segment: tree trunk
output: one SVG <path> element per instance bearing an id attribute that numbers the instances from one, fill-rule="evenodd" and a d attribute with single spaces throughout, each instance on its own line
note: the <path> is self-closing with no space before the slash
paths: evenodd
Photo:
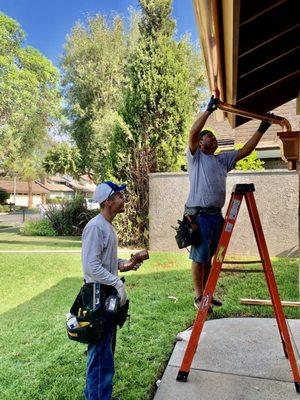
<path id="1" fill-rule="evenodd" d="M 32 180 L 28 180 L 28 208 L 34 207 L 33 206 L 33 200 L 32 189 L 32 185 L 33 181 Z"/>

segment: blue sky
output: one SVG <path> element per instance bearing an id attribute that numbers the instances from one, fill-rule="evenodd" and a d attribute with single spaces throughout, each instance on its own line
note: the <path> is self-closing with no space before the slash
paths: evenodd
<path id="1" fill-rule="evenodd" d="M 16 19 L 26 33 L 27 37 L 25 44 L 30 45 L 40 50 L 45 56 L 53 61 L 57 66 L 62 50 L 66 35 L 70 32 L 76 21 L 83 20 L 87 14 L 93 14 L 98 13 L 110 15 L 116 12 L 128 17 L 128 7 L 138 8 L 138 0 L 0 0 L 0 10 L 10 17 Z M 177 21 L 177 36 L 181 36 L 188 31 L 191 35 L 194 42 L 198 39 L 198 34 L 193 11 L 192 0 L 174 0 L 173 5 L 173 16 Z"/>

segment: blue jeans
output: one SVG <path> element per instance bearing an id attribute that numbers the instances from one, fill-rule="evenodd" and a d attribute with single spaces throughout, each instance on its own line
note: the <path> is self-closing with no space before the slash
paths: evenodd
<path id="1" fill-rule="evenodd" d="M 192 245 L 189 258 L 196 262 L 203 263 L 210 262 L 215 253 L 217 249 L 219 240 L 221 235 L 224 222 L 224 219 L 220 212 L 216 214 L 198 214 L 197 220 L 199 227 L 199 233 L 201 236 L 201 241 L 200 245 Z"/>
<path id="2" fill-rule="evenodd" d="M 115 325 L 111 323 L 109 316 L 106 316 L 104 329 L 105 333 L 104 339 L 94 344 L 89 344 L 88 349 L 87 369 L 86 378 L 86 386 L 84 390 L 84 393 L 86 400 L 110 400 L 111 398 L 113 386 L 114 366 L 113 342 L 115 338 L 115 333 L 116 329 Z"/>

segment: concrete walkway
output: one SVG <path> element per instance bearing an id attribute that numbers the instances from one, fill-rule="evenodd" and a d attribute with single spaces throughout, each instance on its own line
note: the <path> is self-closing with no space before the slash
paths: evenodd
<path id="1" fill-rule="evenodd" d="M 194 358 L 187 382 L 177 382 L 176 378 L 191 331 L 186 331 L 178 334 L 182 340 L 177 342 L 173 352 L 153 400 L 300 400 L 300 394 L 296 392 L 289 361 L 285 358 L 275 319 L 247 318 L 229 318 L 227 319 L 211 320 L 206 322 L 203 329 L 200 342 Z M 292 341 L 300 350 L 300 320 L 288 320 L 292 336 Z M 294 345 L 295 356 L 299 363 L 299 355 Z"/>

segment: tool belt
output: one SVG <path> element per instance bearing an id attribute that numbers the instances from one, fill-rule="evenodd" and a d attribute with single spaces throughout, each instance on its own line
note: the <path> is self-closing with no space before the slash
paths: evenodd
<path id="1" fill-rule="evenodd" d="M 204 207 L 196 206 L 194 207 L 185 207 L 185 215 L 188 215 L 196 217 L 201 214 L 216 214 L 221 213 L 221 208 L 219 207 Z"/>
<path id="2" fill-rule="evenodd" d="M 201 235 L 199 227 L 199 222 L 197 221 L 197 217 L 202 214 L 209 215 L 221 213 L 221 208 L 217 207 L 200 207 L 185 207 L 184 215 L 182 220 L 178 220 L 178 226 L 174 228 L 176 232 L 175 239 L 180 250 L 181 249 L 193 245 L 201 245 Z"/>
<path id="3" fill-rule="evenodd" d="M 104 324 L 104 319 L 109 312 L 109 320 L 113 325 L 122 327 L 128 317 L 129 303 L 129 299 L 123 306 L 119 306 L 117 290 L 112 286 L 104 285 L 97 282 L 91 283 L 84 283 L 79 292 L 70 310 L 70 313 L 75 316 L 78 323 L 78 327 L 70 327 L 66 324 L 68 339 L 83 343 L 96 343 L 104 339 L 105 335 Z M 114 308 L 112 311 L 111 309 L 112 300 L 114 300 Z"/>
<path id="4" fill-rule="evenodd" d="M 184 215 L 182 220 L 178 220 L 178 226 L 174 228 L 176 232 L 175 239 L 180 250 L 181 249 L 193 245 L 197 245 L 201 244 L 200 232 L 196 218 L 196 216 L 188 215 Z"/>

